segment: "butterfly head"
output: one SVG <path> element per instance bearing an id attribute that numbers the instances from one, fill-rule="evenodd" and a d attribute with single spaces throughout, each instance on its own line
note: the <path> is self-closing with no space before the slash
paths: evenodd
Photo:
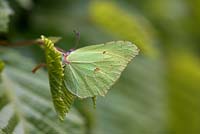
<path id="1" fill-rule="evenodd" d="M 67 59 L 67 58 L 70 54 L 70 53 L 74 51 L 76 49 L 71 48 L 73 49 L 68 50 L 67 52 L 63 52 L 62 55 L 62 62 L 66 64 L 70 64 L 70 63 Z"/>

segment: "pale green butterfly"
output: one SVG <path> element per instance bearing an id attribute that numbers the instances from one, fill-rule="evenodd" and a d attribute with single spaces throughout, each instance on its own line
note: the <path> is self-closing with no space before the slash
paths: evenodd
<path id="1" fill-rule="evenodd" d="M 98 95 L 103 96 L 107 93 L 110 88 L 119 78 L 122 72 L 130 61 L 140 52 L 136 45 L 132 44 L 131 42 L 125 41 L 114 41 L 103 44 L 88 46 L 75 50 L 69 51 L 63 54 L 63 63 L 65 64 L 64 69 L 64 83 L 67 88 L 72 94 L 81 98 L 94 97 Z"/>
<path id="2" fill-rule="evenodd" d="M 96 104 L 96 96 L 99 95 L 104 96 L 108 90 L 115 82 L 120 76 L 122 72 L 130 61 L 134 57 L 138 54 L 139 50 L 135 45 L 130 42 L 125 41 L 109 42 L 105 44 L 102 44 L 84 47 L 76 50 L 72 50 L 65 52 L 62 50 L 54 47 L 54 42 L 58 41 L 58 38 L 51 38 L 51 40 L 41 35 L 41 39 L 45 45 L 43 47 L 45 51 L 47 65 L 52 96 L 55 108 L 58 114 L 60 119 L 63 120 L 65 116 L 76 97 L 83 98 L 92 97 L 93 99 L 94 107 Z"/>

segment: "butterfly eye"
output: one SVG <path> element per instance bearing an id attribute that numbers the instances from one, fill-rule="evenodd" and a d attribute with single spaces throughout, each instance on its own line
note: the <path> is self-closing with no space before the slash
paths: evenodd
<path id="1" fill-rule="evenodd" d="M 63 64 L 64 62 L 66 57 L 64 53 L 62 53 L 62 57 L 61 57 Z"/>

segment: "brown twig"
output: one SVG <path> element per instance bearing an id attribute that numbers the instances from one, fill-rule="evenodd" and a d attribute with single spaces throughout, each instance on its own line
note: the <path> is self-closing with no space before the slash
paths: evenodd
<path id="1" fill-rule="evenodd" d="M 13 43 L 12 43 L 5 41 L 1 41 L 0 39 L 0 46 L 10 46 L 14 47 L 23 46 L 28 46 L 36 44 L 42 45 L 44 43 L 40 40 L 33 40 L 21 41 Z"/>
<path id="2" fill-rule="evenodd" d="M 36 71 L 42 67 L 45 67 L 47 65 L 44 63 L 42 63 L 38 65 L 34 68 L 33 67 L 32 73 L 36 73 Z"/>

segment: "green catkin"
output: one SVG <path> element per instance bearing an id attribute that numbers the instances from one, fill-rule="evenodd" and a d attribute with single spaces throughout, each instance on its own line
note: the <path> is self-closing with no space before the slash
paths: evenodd
<path id="1" fill-rule="evenodd" d="M 63 83 L 63 79 L 64 75 L 63 71 L 64 71 L 61 59 L 61 53 L 54 47 L 54 43 L 50 40 L 49 39 L 44 37 L 45 36 L 41 36 L 41 38 L 44 43 L 44 48 L 46 57 L 46 61 L 48 70 L 50 87 L 54 106 L 58 114 L 60 120 L 64 120 L 64 118 L 66 114 L 69 110 L 75 98 L 75 96 L 70 93 L 66 88 Z"/>

